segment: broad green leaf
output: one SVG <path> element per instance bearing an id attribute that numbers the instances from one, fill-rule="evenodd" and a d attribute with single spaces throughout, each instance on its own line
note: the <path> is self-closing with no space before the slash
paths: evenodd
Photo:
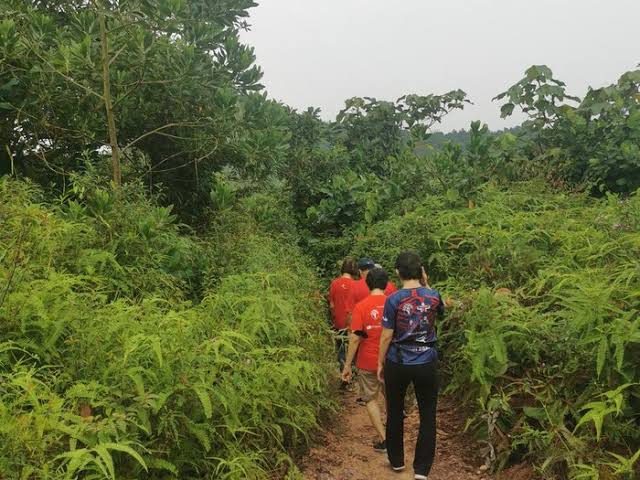
<path id="1" fill-rule="evenodd" d="M 546 420 L 546 413 L 544 408 L 536 407 L 530 407 L 526 406 L 522 408 L 525 415 L 531 418 L 533 418 L 537 420 L 542 421 Z"/>
<path id="2" fill-rule="evenodd" d="M 155 458 L 147 458 L 146 462 L 149 468 L 152 469 L 164 470 L 168 471 L 177 476 L 179 472 L 176 466 L 172 463 L 163 459 Z"/>
<path id="3" fill-rule="evenodd" d="M 116 476 L 116 472 L 113 463 L 113 457 L 112 459 L 108 449 L 101 445 L 99 445 L 92 450 L 97 453 L 100 457 L 106 466 L 109 472 L 109 476 L 114 480 L 115 480 Z"/>
<path id="4" fill-rule="evenodd" d="M 117 443 L 107 442 L 100 445 L 107 449 L 119 451 L 127 454 L 134 458 L 147 472 L 148 470 L 147 466 L 142 457 L 133 449 L 127 445 L 122 443 Z"/>
<path id="5" fill-rule="evenodd" d="M 597 355 L 597 376 L 600 377 L 609 351 L 607 337 L 603 336 L 599 344 Z"/>
<path id="6" fill-rule="evenodd" d="M 212 406 L 210 397 L 206 387 L 202 386 L 194 386 L 193 389 L 197 395 L 202 405 L 206 418 L 210 419 L 212 416 Z"/>

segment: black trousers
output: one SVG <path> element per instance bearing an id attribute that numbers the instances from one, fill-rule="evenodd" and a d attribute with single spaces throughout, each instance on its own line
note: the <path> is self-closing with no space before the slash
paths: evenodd
<path id="1" fill-rule="evenodd" d="M 392 362 L 387 359 L 384 372 L 387 407 L 386 441 L 389 460 L 393 466 L 404 466 L 404 402 L 408 386 L 413 382 L 420 416 L 420 422 L 413 465 L 415 473 L 428 476 L 434 460 L 436 444 L 436 415 L 438 391 L 437 361 L 420 365 L 405 365 Z"/>

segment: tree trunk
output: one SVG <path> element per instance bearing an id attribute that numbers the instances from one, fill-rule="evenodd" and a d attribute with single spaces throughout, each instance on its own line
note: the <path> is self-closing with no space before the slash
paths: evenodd
<path id="1" fill-rule="evenodd" d="M 111 150 L 112 159 L 113 181 L 116 189 L 121 189 L 121 184 L 120 152 L 118 145 L 116 127 L 111 97 L 110 80 L 110 62 L 108 48 L 108 43 L 105 17 L 104 12 L 99 12 L 99 20 L 101 44 L 101 58 L 103 70 L 103 93 Z"/>

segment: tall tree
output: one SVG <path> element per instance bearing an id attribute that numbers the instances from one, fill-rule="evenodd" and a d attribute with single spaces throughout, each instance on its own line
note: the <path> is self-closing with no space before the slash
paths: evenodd
<path id="1" fill-rule="evenodd" d="M 37 178 L 50 179 L 52 169 L 60 181 L 70 171 L 81 167 L 88 160 L 95 164 L 103 164 L 106 153 L 112 156 L 112 178 L 117 186 L 120 182 L 120 155 L 123 175 L 144 177 L 152 185 L 163 182 L 177 195 L 188 195 L 196 187 L 203 170 L 217 166 L 229 159 L 242 163 L 251 152 L 246 149 L 244 126 L 238 119 L 247 95 L 262 88 L 253 50 L 239 42 L 239 31 L 246 27 L 247 10 L 256 4 L 251 0 L 131 0 L 126 2 L 111 0 L 83 0 L 47 1 L 2 0 L 0 23 L 0 77 L 0 112 L 2 152 L 13 159 L 16 169 Z"/>

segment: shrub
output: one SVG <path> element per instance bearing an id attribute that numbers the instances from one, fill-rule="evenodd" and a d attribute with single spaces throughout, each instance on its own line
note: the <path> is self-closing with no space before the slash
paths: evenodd
<path id="1" fill-rule="evenodd" d="M 640 448 L 640 370 L 637 360 L 640 350 L 640 268 L 640 233 L 637 220 L 639 194 L 625 200 L 612 195 L 599 201 L 582 195 L 553 192 L 541 183 L 512 184 L 507 192 L 487 184 L 478 194 L 476 208 L 451 208 L 430 199 L 416 203 L 414 211 L 376 224 L 357 240 L 353 253 L 367 252 L 386 265 L 392 265 L 393 257 L 401 249 L 414 248 L 427 258 L 437 286 L 455 299 L 446 321 L 440 327 L 445 369 L 451 378 L 448 389 L 466 399 L 475 412 L 469 422 L 487 444 L 486 456 L 495 468 L 524 459 L 534 462 L 547 478 L 631 478 L 635 454 Z"/>
<path id="2" fill-rule="evenodd" d="M 0 471 L 12 478 L 191 478 L 256 479 L 285 473 L 292 464 L 291 455 L 307 442 L 320 413 L 333 405 L 327 390 L 331 344 L 316 281 L 307 260 L 293 243 L 281 243 L 243 211 L 216 220 L 218 230 L 206 241 L 183 234 L 168 210 L 130 192 L 118 197 L 97 189 L 57 205 L 42 203 L 39 192 L 27 184 L 4 179 L 0 184 L 0 276 L 9 280 L 0 293 Z M 223 268 L 213 268 L 211 261 L 228 258 Z M 220 274 L 210 281 L 211 270 Z"/>

